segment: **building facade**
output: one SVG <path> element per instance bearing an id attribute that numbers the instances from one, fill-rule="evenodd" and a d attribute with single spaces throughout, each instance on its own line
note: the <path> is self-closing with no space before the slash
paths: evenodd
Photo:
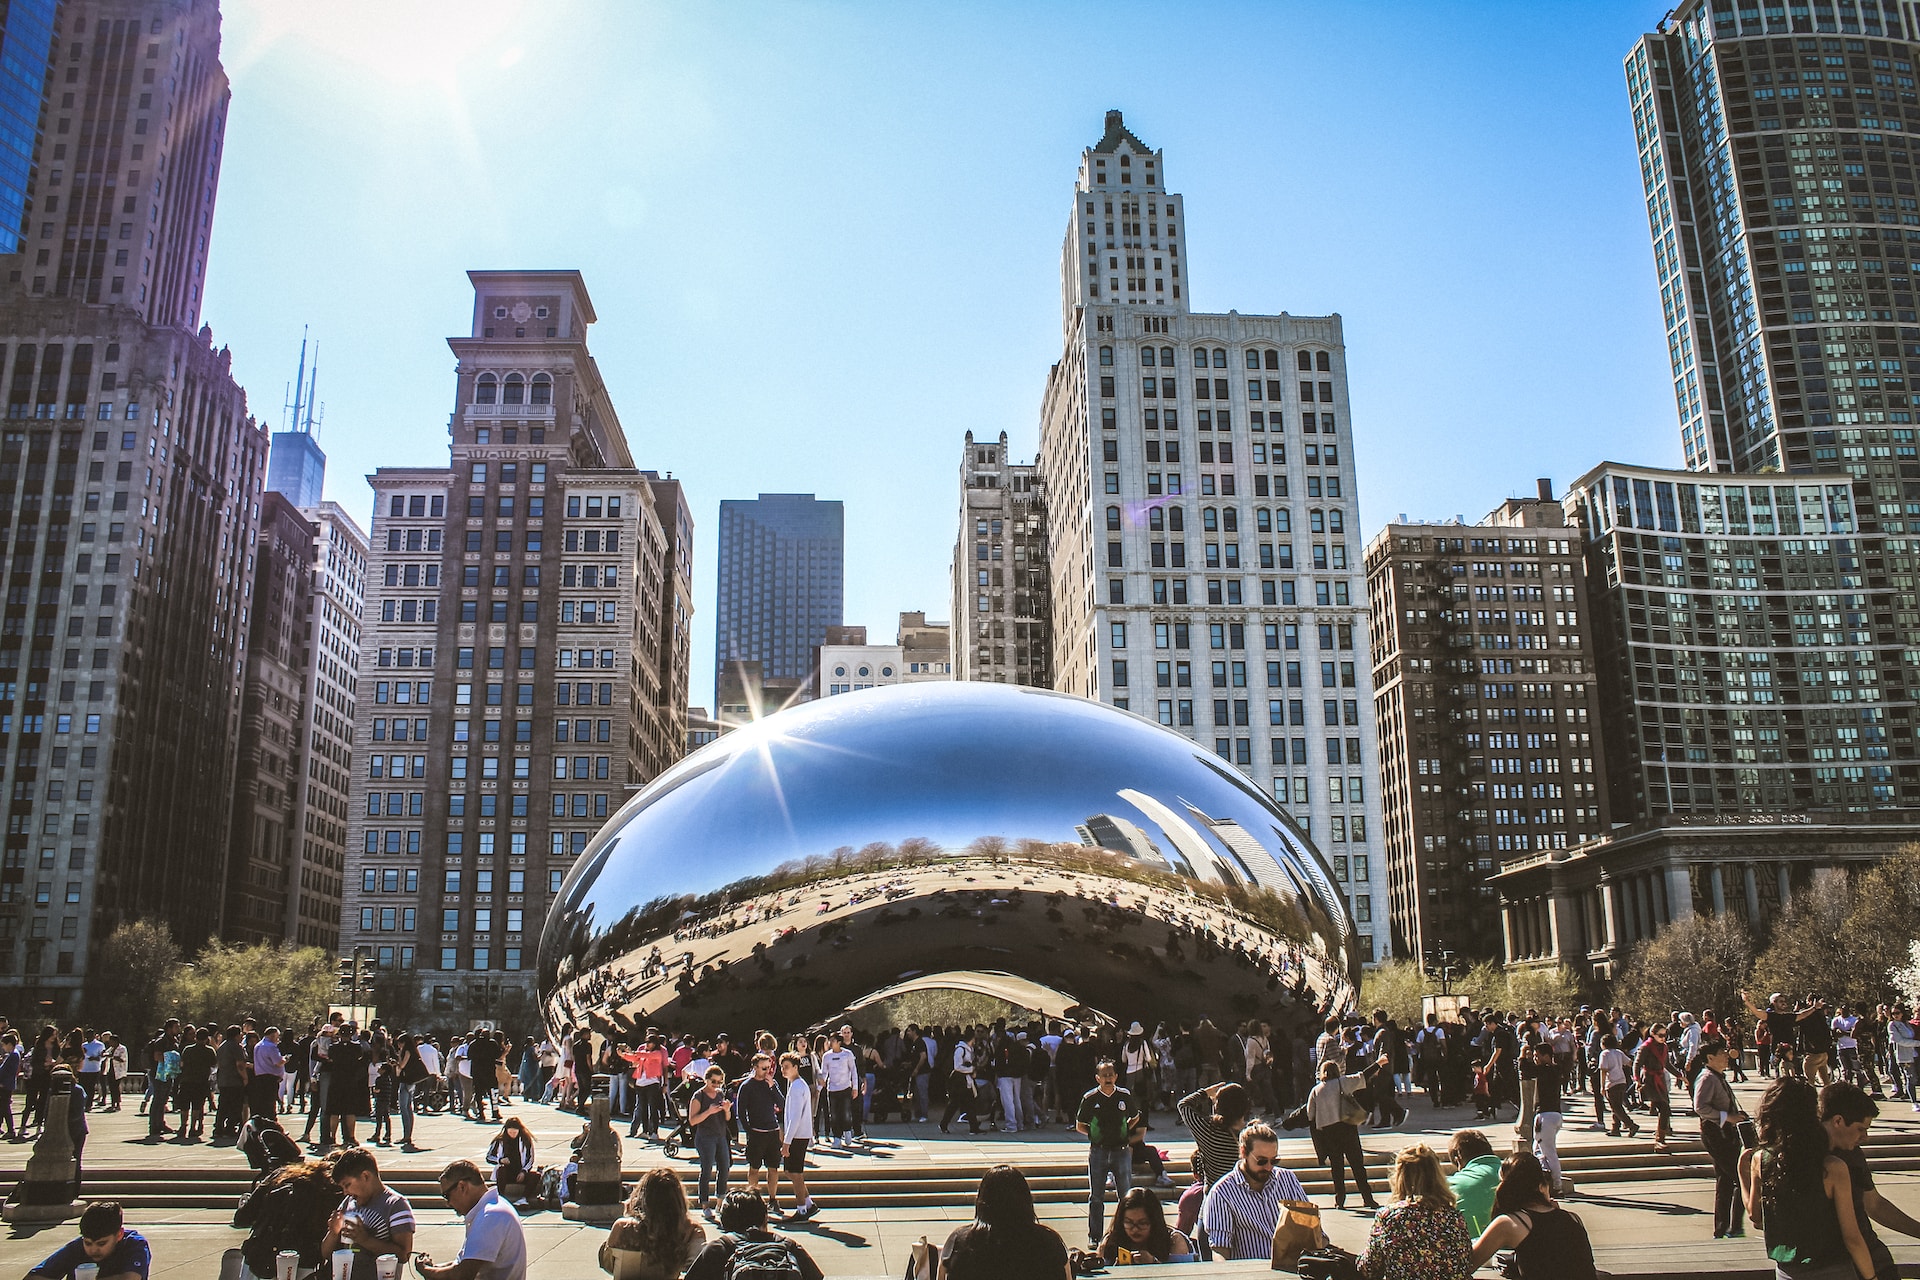
<path id="1" fill-rule="evenodd" d="M 678 482 L 638 469 L 585 337 L 595 315 L 578 272 L 470 272 L 476 297 L 471 335 L 449 340 L 458 362 L 450 467 L 381 469 L 370 478 L 376 497 L 364 632 L 359 654 L 355 759 L 343 942 L 376 958 L 387 1004 L 429 1020 L 531 1017 L 532 962 L 549 901 L 591 835 L 634 789 L 679 757 L 685 748 L 691 518 Z"/>
<path id="2" fill-rule="evenodd" d="M 94 946 L 123 921 L 159 919 L 189 950 L 219 931 L 226 889 L 266 438 L 198 315 L 228 100 L 219 58 L 219 14 L 211 0 L 74 0 L 60 10 L 28 237 L 0 273 L 0 378 L 7 422 L 0 436 L 0 521 L 10 586 L 0 642 L 0 759 L 9 796 L 8 838 L 0 871 L 0 992 L 10 1004 L 68 1013 L 78 1005 Z"/>
<path id="3" fill-rule="evenodd" d="M 904 679 L 908 682 L 952 679 L 951 646 L 951 626 L 947 623 L 928 621 L 923 611 L 900 613 L 897 636 L 904 666 Z"/>
<path id="4" fill-rule="evenodd" d="M 1505 957 L 1494 876 L 1502 866 L 1538 851 L 1573 848 L 1608 831 L 1607 793 L 1580 537 L 1544 479 L 1535 500 L 1510 500 L 1477 525 L 1391 523 L 1370 543 L 1366 555 L 1374 697 L 1379 731 L 1383 824 L 1392 950 L 1397 955 L 1430 959 L 1443 951 L 1475 960 Z"/>
<path id="5" fill-rule="evenodd" d="M 1212 750 L 1272 795 L 1349 877 L 1342 883 L 1368 956 L 1376 955 L 1374 906 L 1385 901 L 1368 630 L 1341 318 L 1193 313 L 1183 200 L 1167 190 L 1164 162 L 1109 111 L 1103 138 L 1083 153 L 1061 260 L 1065 349 L 1050 373 L 1043 402 L 1039 467 L 1048 504 L 1052 687 L 1147 714 Z M 1354 878 L 1355 858 L 1365 859 L 1367 878 Z"/>
<path id="6" fill-rule="evenodd" d="M 16 254 L 28 233 L 37 154 L 45 121 L 46 93 L 57 47 L 55 32 L 59 11 L 59 0 L 7 0 L 0 4 L 0 255 Z"/>
<path id="7" fill-rule="evenodd" d="M 1005 431 L 996 442 L 977 443 L 968 431 L 961 466 L 961 505 L 958 538 L 952 566 L 951 678 L 1051 687 L 1051 613 L 1046 500 L 1037 464 L 1014 464 L 1008 452 Z"/>
<path id="8" fill-rule="evenodd" d="M 814 645 L 820 645 L 828 627 L 843 623 L 844 561 L 844 511 L 841 502 L 817 500 L 812 494 L 761 494 L 756 500 L 724 500 L 720 506 L 716 658 L 716 703 L 726 718 L 728 699 L 720 696 L 721 675 L 732 662 L 758 662 L 763 683 L 773 688 L 790 681 L 802 686 L 812 677 Z"/>
<path id="9" fill-rule="evenodd" d="M 1686 462 L 1690 469 L 1798 472 L 1840 466 L 1876 482 L 1876 500 L 1914 499 L 1912 377 L 1920 377 L 1920 336 L 1913 284 L 1915 258 L 1920 258 L 1920 196 L 1915 186 L 1920 107 L 1913 64 L 1920 49 L 1920 10 L 1910 3 L 1843 0 L 1789 8 L 1687 0 L 1633 47 L 1625 63 Z"/>

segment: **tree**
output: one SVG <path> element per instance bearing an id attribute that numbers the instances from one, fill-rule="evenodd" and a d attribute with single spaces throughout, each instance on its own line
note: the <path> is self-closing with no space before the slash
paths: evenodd
<path id="1" fill-rule="evenodd" d="M 1557 1015 L 1569 1013 L 1578 1005 L 1581 993 L 1581 981 L 1568 966 L 1556 964 L 1552 966 L 1532 966 L 1506 970 L 1506 994 L 1502 1007 L 1514 1011 L 1537 1010 L 1544 1015 Z"/>
<path id="2" fill-rule="evenodd" d="M 144 1033 L 168 1017 L 163 993 L 180 971 L 184 956 L 165 925 L 145 920 L 122 924 L 101 944 L 88 990 L 88 1014 L 96 1028 L 115 1030 L 123 1039 L 145 1041 Z"/>
<path id="3" fill-rule="evenodd" d="M 1402 1027 L 1421 1023 L 1421 997 L 1428 989 L 1428 981 L 1417 964 L 1410 960 L 1388 959 L 1363 972 L 1358 1010 L 1361 1016 L 1370 1018 L 1374 1009 L 1385 1009 Z"/>
<path id="4" fill-rule="evenodd" d="M 1920 845 L 1908 845 L 1854 879 L 1852 905 L 1845 927 L 1845 943 L 1849 954 L 1848 1002 L 1868 1006 L 1893 998 L 1898 990 L 1888 973 L 1909 963 L 1911 945 L 1920 926 Z"/>
<path id="5" fill-rule="evenodd" d="M 305 1026 L 310 1019 L 325 1012 L 335 991 L 335 975 L 330 957 L 320 948 L 278 944 L 233 945 L 216 941 L 208 944 L 196 957 L 192 966 L 178 971 L 161 996 L 184 1021 L 226 1023 L 251 1015 L 264 1026 Z"/>
<path id="6" fill-rule="evenodd" d="M 1885 966 L 1877 974 L 1868 972 L 1855 956 L 1854 939 L 1849 936 L 1849 921 L 1854 909 L 1854 892 L 1844 873 L 1836 871 L 1817 876 L 1807 890 L 1795 897 L 1776 923 L 1771 941 L 1755 963 L 1751 985 L 1759 992 L 1783 991 L 1796 1003 L 1815 992 L 1835 1002 L 1856 1002 L 1887 985 Z"/>
<path id="7" fill-rule="evenodd" d="M 1665 1019 L 1673 1010 L 1729 1012 L 1740 1008 L 1739 991 L 1745 986 L 1754 962 L 1754 937 L 1745 922 L 1729 913 L 1694 916 L 1670 925 L 1656 937 L 1636 945 L 1614 987 L 1614 1002 L 1636 1017 Z"/>

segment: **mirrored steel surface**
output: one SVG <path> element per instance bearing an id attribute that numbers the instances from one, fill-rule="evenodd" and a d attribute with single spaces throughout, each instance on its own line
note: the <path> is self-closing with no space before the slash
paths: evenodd
<path id="1" fill-rule="evenodd" d="M 897 982 L 943 971 L 991 971 L 1027 977 L 1115 1020 L 1296 1019 L 1317 1004 L 1351 1005 L 1360 975 L 1354 929 L 1324 860 L 1291 821 L 1245 776 L 1189 740 L 1128 712 L 1058 693 L 993 684 L 932 682 L 843 694 L 790 709 L 722 737 L 650 783 L 597 834 L 562 887 L 542 934 L 538 974 L 550 1028 L 663 1026 L 703 1033 L 796 1030 Z"/>

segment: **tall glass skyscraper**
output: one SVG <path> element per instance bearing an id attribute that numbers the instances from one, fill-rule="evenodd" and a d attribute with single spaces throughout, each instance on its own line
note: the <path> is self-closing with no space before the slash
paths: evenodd
<path id="1" fill-rule="evenodd" d="M 1913 280 L 1920 258 L 1920 199 L 1913 166 L 1920 161 L 1920 108 L 1914 66 L 1920 47 L 1920 7 L 1907 0 L 1798 0 L 1790 5 L 1687 0 L 1635 45 L 1625 63 L 1686 462 L 1694 470 L 1799 472 L 1838 465 L 1878 482 L 1875 497 L 1887 503 L 1916 497 L 1896 482 L 1915 468 L 1911 375 L 1920 376 L 1920 325 Z"/>
<path id="2" fill-rule="evenodd" d="M 719 702 L 719 675 L 729 661 L 758 661 L 766 680 L 806 680 L 812 672 L 812 647 L 822 641 L 828 627 L 843 623 L 844 571 L 843 503 L 817 500 L 813 494 L 762 494 L 755 500 L 723 500 L 720 511 L 716 663 L 716 706 Z"/>
<path id="3" fill-rule="evenodd" d="M 58 0 L 0 0 L 0 254 L 17 253 L 26 230 L 25 219 L 40 125 L 40 116 L 49 70 Z"/>

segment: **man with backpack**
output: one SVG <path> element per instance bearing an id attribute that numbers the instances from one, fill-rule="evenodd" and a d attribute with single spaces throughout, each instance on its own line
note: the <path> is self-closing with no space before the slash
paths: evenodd
<path id="1" fill-rule="evenodd" d="M 168 1101 L 172 1093 L 173 1084 L 179 1073 L 179 1019 L 168 1019 L 161 1031 L 147 1046 L 148 1068 L 150 1076 L 149 1138 L 157 1139 L 171 1132 L 165 1121 Z"/>
<path id="2" fill-rule="evenodd" d="M 767 1230 L 767 1204 L 756 1194 L 736 1190 L 724 1197 L 719 1214 L 720 1236 L 706 1244 L 687 1271 L 685 1280 L 823 1280 L 824 1272 L 797 1242 Z"/>

